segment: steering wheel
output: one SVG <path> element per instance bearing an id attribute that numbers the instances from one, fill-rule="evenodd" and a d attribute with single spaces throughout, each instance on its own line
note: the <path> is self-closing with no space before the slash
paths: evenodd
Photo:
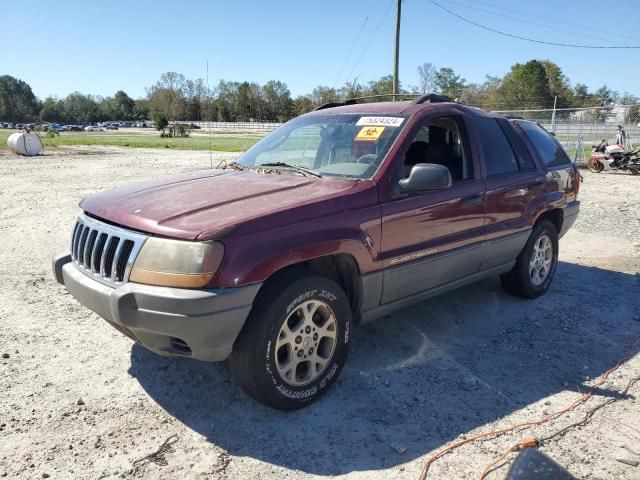
<path id="1" fill-rule="evenodd" d="M 366 154 L 358 158 L 357 163 L 361 163 L 370 164 L 374 163 L 377 159 L 379 155 L 373 154 Z"/>

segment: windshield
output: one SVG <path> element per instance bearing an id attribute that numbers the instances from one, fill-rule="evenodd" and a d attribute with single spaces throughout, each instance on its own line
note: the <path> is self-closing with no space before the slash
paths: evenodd
<path id="1" fill-rule="evenodd" d="M 267 164 L 283 164 L 305 168 L 327 177 L 346 177 L 362 179 L 370 178 L 374 174 L 405 122 L 407 116 L 382 116 L 333 114 L 335 115 L 314 115 L 298 117 L 290 121 L 260 141 L 238 158 L 237 163 L 246 167 L 256 167 Z"/>

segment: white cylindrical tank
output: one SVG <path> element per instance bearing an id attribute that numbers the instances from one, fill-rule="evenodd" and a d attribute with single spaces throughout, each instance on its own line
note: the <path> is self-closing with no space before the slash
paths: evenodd
<path id="1" fill-rule="evenodd" d="M 33 132 L 18 132 L 10 135 L 7 140 L 7 145 L 9 149 L 18 154 L 28 156 L 33 156 L 37 155 L 41 152 L 43 147 L 39 136 Z"/>

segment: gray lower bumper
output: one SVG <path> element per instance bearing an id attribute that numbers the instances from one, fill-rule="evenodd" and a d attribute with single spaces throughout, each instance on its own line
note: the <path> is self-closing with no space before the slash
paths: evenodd
<path id="1" fill-rule="evenodd" d="M 571 227 L 574 223 L 578 215 L 580 206 L 580 201 L 575 200 L 569 203 L 563 210 L 563 221 L 561 230 L 559 234 L 560 239 Z"/>
<path id="2" fill-rule="evenodd" d="M 226 359 L 232 351 L 232 346 L 250 311 L 254 299 L 261 285 L 255 284 L 241 287 L 209 290 L 195 290 L 153 286 L 127 282 L 118 288 L 111 288 L 92 279 L 76 268 L 67 252 L 53 258 L 53 270 L 58 282 L 66 286 L 68 290 L 78 301 L 104 318 L 117 329 L 152 351 L 165 356 L 185 356 L 208 361 L 220 361 Z"/>

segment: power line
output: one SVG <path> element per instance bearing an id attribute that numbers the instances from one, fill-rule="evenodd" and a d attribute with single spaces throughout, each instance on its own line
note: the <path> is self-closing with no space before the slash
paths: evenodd
<path id="1" fill-rule="evenodd" d="M 477 4 L 481 4 L 497 10 L 500 10 L 515 13 L 520 15 L 558 23 L 583 29 L 588 28 L 589 30 L 616 36 L 619 37 L 625 37 L 638 42 L 638 37 L 619 32 L 614 32 L 591 25 L 587 25 L 569 22 L 555 18 L 552 18 L 520 11 L 515 9 L 493 4 L 489 2 L 480 0 L 474 0 L 470 3 Z M 468 2 L 471 0 L 464 0 Z"/>
<path id="2" fill-rule="evenodd" d="M 333 88 L 335 88 L 348 62 L 365 27 L 369 17 L 367 16 L 364 20 L 358 33 L 354 41 L 344 62 L 333 84 Z"/>
<path id="3" fill-rule="evenodd" d="M 578 31 L 563 29 L 556 26 L 533 21 L 528 18 L 527 19 L 519 18 L 516 16 L 493 12 L 483 8 L 467 5 L 451 0 L 447 0 L 447 3 L 457 5 L 463 8 L 467 8 L 499 17 L 513 20 L 530 25 L 534 25 L 551 30 L 558 31 L 594 39 L 607 41 L 619 45 L 624 45 L 623 43 L 612 40 L 583 33 Z M 524 13 L 517 13 L 517 15 L 526 16 Z"/>
<path id="4" fill-rule="evenodd" d="M 395 0 L 391 0 L 388 5 L 386 10 L 369 39 L 357 60 L 351 70 L 347 76 L 348 80 L 362 59 L 372 41 L 384 21 L 388 15 L 391 8 Z"/>
<path id="5" fill-rule="evenodd" d="M 534 43 L 563 47 L 593 49 L 640 49 L 640 46 L 602 46 L 551 42 L 530 38 L 504 32 L 481 24 L 462 16 L 433 0 L 429 0 L 430 2 L 451 15 L 465 22 L 475 26 L 500 35 Z"/>

